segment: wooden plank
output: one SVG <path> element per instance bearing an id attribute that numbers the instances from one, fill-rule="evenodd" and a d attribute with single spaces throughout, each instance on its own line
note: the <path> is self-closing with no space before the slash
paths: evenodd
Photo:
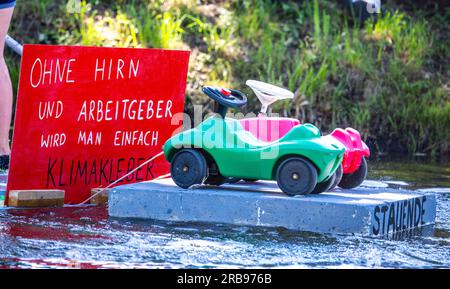
<path id="1" fill-rule="evenodd" d="M 94 188 L 92 189 L 91 190 L 91 195 L 92 197 L 95 193 L 97 195 L 90 200 L 90 204 L 101 206 L 103 206 L 107 204 L 108 202 L 108 197 L 110 190 L 110 188 L 105 189 L 103 188 Z M 98 194 L 97 193 L 100 191 L 102 191 Z"/>
<path id="2" fill-rule="evenodd" d="M 64 204 L 65 190 L 11 190 L 9 193 L 8 206 L 17 207 L 62 207 Z"/>

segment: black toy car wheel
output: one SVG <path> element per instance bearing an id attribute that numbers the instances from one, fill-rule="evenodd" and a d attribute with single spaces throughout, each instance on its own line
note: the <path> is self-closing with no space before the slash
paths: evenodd
<path id="1" fill-rule="evenodd" d="M 333 173 L 331 177 L 329 177 L 329 179 L 323 182 L 319 183 L 318 182 L 311 193 L 312 194 L 319 194 L 326 191 L 330 190 L 336 179 L 336 173 L 337 172 Z"/>
<path id="2" fill-rule="evenodd" d="M 176 153 L 172 160 L 170 169 L 172 178 L 176 185 L 182 188 L 188 188 L 196 184 L 202 184 L 207 177 L 207 163 L 205 158 L 200 152 L 193 149 L 183 149 Z"/>
<path id="3" fill-rule="evenodd" d="M 335 172 L 335 180 L 331 186 L 328 190 L 331 190 L 335 188 L 340 182 L 343 176 L 343 172 L 342 163 Z"/>
<path id="4" fill-rule="evenodd" d="M 367 162 L 365 158 L 363 157 L 361 161 L 361 163 L 359 167 L 354 173 L 350 174 L 345 174 L 343 175 L 341 180 L 339 183 L 339 187 L 346 189 L 351 189 L 356 187 L 360 185 L 365 179 L 367 175 L 368 168 L 367 167 Z"/>
<path id="5" fill-rule="evenodd" d="M 283 192 L 289 195 L 304 195 L 308 194 L 312 192 L 317 183 L 317 171 L 313 164 L 309 161 L 299 157 L 290 157 L 285 160 L 278 166 L 276 174 L 276 178 L 278 185 Z"/>

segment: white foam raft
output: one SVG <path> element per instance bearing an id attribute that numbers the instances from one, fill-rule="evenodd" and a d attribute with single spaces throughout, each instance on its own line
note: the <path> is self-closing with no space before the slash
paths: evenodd
<path id="1" fill-rule="evenodd" d="M 176 186 L 171 179 L 118 186 L 109 193 L 109 215 L 113 217 L 146 219 L 181 222 L 196 222 L 219 223 L 250 226 L 281 227 L 292 230 L 326 233 L 360 234 L 370 236 L 381 236 L 422 227 L 434 223 L 436 215 L 436 199 L 434 194 L 384 188 L 359 188 L 351 190 L 342 190 L 338 189 L 317 195 L 312 195 L 291 197 L 284 194 L 279 190 L 275 182 L 238 183 L 219 186 L 202 186 L 191 189 L 183 189 Z"/>

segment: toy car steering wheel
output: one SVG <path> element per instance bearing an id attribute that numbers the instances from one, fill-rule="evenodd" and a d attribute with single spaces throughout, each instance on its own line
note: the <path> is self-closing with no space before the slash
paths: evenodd
<path id="1" fill-rule="evenodd" d="M 237 90 L 228 89 L 224 88 L 220 88 L 209 86 L 204 86 L 202 89 L 203 92 L 218 103 L 218 107 L 215 112 L 220 114 L 224 118 L 226 114 L 228 108 L 237 108 L 243 106 L 247 104 L 247 98 L 245 94 Z"/>

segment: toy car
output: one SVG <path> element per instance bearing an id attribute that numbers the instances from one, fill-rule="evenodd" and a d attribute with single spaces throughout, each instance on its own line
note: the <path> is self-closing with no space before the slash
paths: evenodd
<path id="1" fill-rule="evenodd" d="M 329 182 L 334 182 L 337 170 L 342 160 L 345 149 L 341 143 L 335 139 L 321 137 L 319 130 L 311 124 L 297 125 L 282 137 L 272 142 L 261 141 L 244 129 L 238 120 L 225 117 L 228 107 L 237 108 L 243 106 L 247 103 L 247 97 L 241 91 L 205 86 L 202 91 L 215 101 L 215 115 L 205 120 L 195 128 L 181 132 L 167 140 L 163 147 L 165 157 L 170 164 L 170 170 L 173 181 L 181 188 L 188 188 L 194 185 L 204 184 L 217 185 L 225 183 L 228 178 L 236 178 L 270 180 L 276 180 L 278 185 L 283 192 L 289 195 L 304 195 L 313 192 L 316 188 L 318 183 Z"/>
<path id="2" fill-rule="evenodd" d="M 278 100 L 287 99 L 291 99 L 295 96 L 292 92 L 276 86 L 258 81 L 252 80 L 248 80 L 246 83 L 254 92 L 262 104 L 261 110 L 257 118 L 252 118 L 242 119 L 241 123 L 245 130 L 249 131 L 259 139 L 265 141 L 274 141 L 279 138 L 281 138 L 291 130 L 300 124 L 299 120 L 290 118 L 270 117 L 266 117 L 266 113 L 269 106 Z M 333 188 L 337 185 L 343 188 L 353 188 L 358 186 L 365 180 L 367 173 L 367 163 L 365 157 L 369 157 L 370 153 L 369 149 L 365 143 L 361 140 L 361 136 L 357 130 L 350 128 L 343 129 L 339 128 L 326 137 L 333 138 L 339 141 L 345 147 L 345 151 L 342 163 L 342 167 L 338 168 L 335 182 L 328 188 L 321 186 L 325 191 Z"/>

